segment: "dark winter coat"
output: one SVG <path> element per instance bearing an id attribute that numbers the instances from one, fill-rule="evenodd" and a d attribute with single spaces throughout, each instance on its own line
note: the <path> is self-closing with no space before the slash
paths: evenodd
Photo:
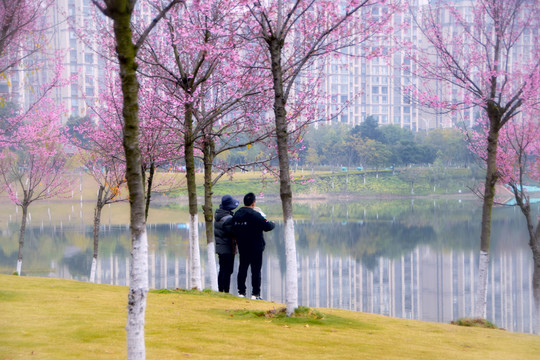
<path id="1" fill-rule="evenodd" d="M 234 214 L 232 222 L 233 224 L 233 232 L 236 238 L 240 254 L 241 253 L 255 251 L 263 251 L 265 247 L 265 242 L 263 232 L 271 231 L 275 226 L 275 224 L 265 219 L 260 213 L 249 207 L 242 207 Z"/>
<path id="2" fill-rule="evenodd" d="M 235 252 L 234 249 L 232 227 L 232 221 L 233 213 L 234 212 L 220 208 L 216 210 L 215 216 L 214 233 L 216 249 L 216 253 L 221 255 L 224 254 L 232 254 Z"/>

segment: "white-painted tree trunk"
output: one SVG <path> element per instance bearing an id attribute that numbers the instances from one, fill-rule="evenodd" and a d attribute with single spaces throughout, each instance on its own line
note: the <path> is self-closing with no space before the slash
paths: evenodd
<path id="1" fill-rule="evenodd" d="M 191 271 L 190 288 L 193 289 L 202 290 L 201 272 L 200 251 L 199 243 L 198 220 L 198 215 L 196 214 L 194 215 L 190 215 L 189 229 L 190 263 Z"/>
<path id="2" fill-rule="evenodd" d="M 90 277 L 89 281 L 92 283 L 95 283 L 95 279 L 97 263 L 97 259 L 96 258 L 92 258 L 92 262 L 91 266 Z"/>
<path id="3" fill-rule="evenodd" d="M 16 267 L 16 271 L 18 276 L 22 275 L 21 274 L 22 268 L 22 259 L 18 259 Z"/>
<path id="4" fill-rule="evenodd" d="M 209 273 L 210 279 L 210 288 L 214 291 L 218 291 L 217 274 L 217 269 L 215 247 L 215 242 L 213 241 L 207 243 L 208 266 Z"/>
<path id="5" fill-rule="evenodd" d="M 129 360 L 145 360 L 145 340 L 144 336 L 146 301 L 148 290 L 148 246 L 146 228 L 140 234 L 138 238 L 132 240 L 132 258 L 130 270 L 130 287 L 128 297 L 128 315 L 126 328 L 127 332 L 127 346 L 129 350 Z"/>
<path id="6" fill-rule="evenodd" d="M 484 251 L 480 251 L 479 260 L 478 286 L 477 291 L 477 297 L 475 305 L 474 317 L 485 319 L 486 318 L 487 302 L 488 275 L 489 265 L 489 253 Z"/>
<path id="7" fill-rule="evenodd" d="M 534 300 L 535 305 L 535 309 L 534 328 L 534 333 L 538 335 L 540 335 L 540 299 L 535 298 L 535 302 Z"/>
<path id="8" fill-rule="evenodd" d="M 291 315 L 298 306 L 298 277 L 296 251 L 295 236 L 293 220 L 291 216 L 290 218 L 285 219 L 284 226 L 285 247 L 286 263 L 286 310 L 288 315 Z"/>

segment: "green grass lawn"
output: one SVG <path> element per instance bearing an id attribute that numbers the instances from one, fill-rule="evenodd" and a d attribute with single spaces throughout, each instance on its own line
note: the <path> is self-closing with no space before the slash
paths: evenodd
<path id="1" fill-rule="evenodd" d="M 262 316 L 268 310 L 281 308 L 282 305 L 264 301 L 253 301 L 211 292 L 177 292 L 169 293 L 151 292 L 148 297 L 146 320 L 146 346 L 148 359 L 206 359 L 210 358 L 229 359 L 474 359 L 536 359 L 540 353 L 540 336 L 506 332 L 501 330 L 462 327 L 453 325 L 398 319 L 378 315 L 331 309 L 318 309 L 323 319 L 308 317 L 280 318 Z M 92 284 L 66 280 L 0 275 L 0 359 L 126 359 L 125 331 L 127 294 L 127 287 Z"/>

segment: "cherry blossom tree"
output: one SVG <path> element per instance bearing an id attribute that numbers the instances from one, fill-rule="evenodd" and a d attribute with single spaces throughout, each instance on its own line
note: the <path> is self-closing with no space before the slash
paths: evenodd
<path id="1" fill-rule="evenodd" d="M 139 103 L 139 119 L 140 125 L 139 144 L 141 151 L 141 161 L 142 173 L 145 186 L 145 218 L 148 218 L 152 192 L 159 190 L 170 190 L 179 185 L 176 176 L 156 178 L 158 169 L 168 167 L 170 163 L 178 160 L 182 145 L 176 141 L 168 123 L 167 116 L 159 106 L 161 95 L 158 91 L 157 78 L 141 77 L 141 85 Z M 98 128 L 92 126 L 82 130 L 86 132 L 90 142 L 94 147 L 93 152 L 104 158 L 114 157 L 125 162 L 123 154 L 120 156 L 121 151 L 116 151 L 121 148 L 123 127 L 121 85 L 119 79 L 109 76 L 115 72 L 115 64 L 107 63 L 106 67 L 105 86 L 100 92 L 100 103 L 95 106 L 88 104 L 96 116 Z"/>
<path id="2" fill-rule="evenodd" d="M 43 84 L 31 84 L 34 88 L 34 99 L 21 111 L 27 111 L 38 105 L 41 99 L 47 96 L 50 89 L 57 86 L 59 81 L 58 75 L 54 68 L 59 69 L 58 63 L 54 61 L 56 54 L 47 54 L 47 30 L 49 26 L 47 19 L 43 15 L 52 4 L 53 0 L 0 0 L 0 81 L 6 81 L 10 89 L 13 83 L 13 78 L 22 74 L 26 76 L 33 73 L 41 73 L 45 67 L 52 68 L 55 75 Z M 12 121 L 5 121 L 0 129 L 0 135 L 14 131 L 18 125 L 16 121 L 25 118 L 14 110 L 9 117 Z M 0 96 L 0 107 L 5 108 L 10 101 L 12 108 L 22 108 L 24 104 L 14 104 L 21 99 L 11 99 Z"/>
<path id="3" fill-rule="evenodd" d="M 52 89 L 67 84 L 66 80 L 61 78 L 62 66 L 56 53 L 49 54 L 46 50 L 46 38 L 42 32 L 47 26 L 41 12 L 46 10 L 51 3 L 47 1 L 40 2 L 18 1 L 9 2 L 1 1 L 0 9 L 0 74 L 9 81 L 9 76 L 16 68 L 25 74 L 41 73 L 47 68 L 52 75 L 44 81 L 33 83 L 26 107 L 8 112 L 0 118 L 0 150 L 2 150 L 0 171 L 4 188 L 13 202 L 23 209 L 19 241 L 19 251 L 16 273 L 21 274 L 25 230 L 27 221 L 28 209 L 32 202 L 60 195 L 69 189 L 69 177 L 64 176 L 64 167 L 67 160 L 62 147 L 64 140 L 61 133 L 61 119 L 64 111 L 62 107 L 58 106 L 48 97 Z M 0 107 L 5 106 L 5 99 L 0 98 Z M 21 200 L 18 196 L 19 189 L 23 195 Z"/>
<path id="4" fill-rule="evenodd" d="M 112 20 L 118 60 L 120 67 L 119 73 L 121 80 L 123 99 L 122 113 L 124 121 L 123 132 L 123 143 L 126 161 L 126 174 L 130 203 L 130 226 L 132 241 L 132 260 L 130 264 L 130 288 L 128 296 L 127 343 L 128 359 L 145 359 L 144 322 L 148 289 L 148 249 L 145 214 L 145 197 L 141 164 L 141 152 L 139 146 L 139 129 L 138 98 L 139 83 L 137 77 L 137 64 L 136 59 L 137 53 L 149 34 L 163 16 L 180 1 L 174 0 L 168 2 L 167 6 L 156 11 L 158 14 L 137 39 L 134 44 L 132 28 L 132 16 L 137 0 L 92 0 L 93 4 L 106 16 Z"/>
<path id="5" fill-rule="evenodd" d="M 88 104 L 94 114 L 74 130 L 79 135 L 72 138 L 72 143 L 79 149 L 79 153 L 85 172 L 92 176 L 98 185 L 98 196 L 95 209 L 94 224 L 94 251 L 90 279 L 93 283 L 98 253 L 99 241 L 99 225 L 101 217 L 101 210 L 105 205 L 127 200 L 127 196 L 121 196 L 120 189 L 125 182 L 125 157 L 122 145 L 122 135 L 123 121 L 121 109 L 122 105 L 122 98 L 118 79 L 112 76 L 114 67 L 112 63 L 107 63 L 106 68 L 105 84 L 100 92 L 100 103 L 96 106 Z M 147 78 L 143 77 L 140 102 L 140 130 L 141 164 L 143 177 L 145 185 L 145 220 L 148 216 L 152 191 L 170 189 L 175 183 L 176 176 L 165 178 L 163 176 L 156 180 L 156 172 L 158 168 L 168 165 L 176 154 L 168 141 L 169 135 L 160 119 L 162 114 L 156 110 L 154 95 L 154 87 Z"/>
<path id="6" fill-rule="evenodd" d="M 102 209 L 106 205 L 122 201 L 127 201 L 127 197 L 122 196 L 121 190 L 126 181 L 125 176 L 125 163 L 117 160 L 113 157 L 107 158 L 97 156 L 93 153 L 86 151 L 81 151 L 80 156 L 83 166 L 87 169 L 86 172 L 91 175 L 98 185 L 97 199 L 94 210 L 93 231 L 93 253 L 89 281 L 94 283 L 97 263 L 99 244 L 99 235 Z"/>
<path id="7" fill-rule="evenodd" d="M 497 165 L 498 181 L 509 188 L 514 196 L 515 203 L 520 209 L 525 219 L 529 241 L 529 245 L 532 251 L 534 268 L 532 284 L 537 314 L 540 314 L 540 217 L 534 218 L 531 207 L 531 200 L 527 185 L 529 181 L 540 182 L 540 137 L 540 123 L 538 119 L 540 112 L 536 109 L 529 109 L 518 116 L 500 130 L 499 141 L 499 150 L 497 154 Z M 479 124 L 480 130 L 471 141 L 471 149 L 485 162 L 487 157 L 486 146 L 486 138 L 481 134 L 488 131 L 488 125 L 485 121 Z M 540 334 L 540 316 L 536 316 L 535 332 Z"/>
<path id="8" fill-rule="evenodd" d="M 321 71 L 317 69 L 317 61 L 327 54 L 338 55 L 343 48 L 360 45 L 373 36 L 384 32 L 392 14 L 398 9 L 392 1 L 380 0 L 358 0 L 342 1 L 320 0 L 303 1 L 299 0 L 279 0 L 271 2 L 255 1 L 245 1 L 250 17 L 248 26 L 251 30 L 251 34 L 258 42 L 268 61 L 255 66 L 267 69 L 273 81 L 273 102 L 276 140 L 279 163 L 280 194 L 282 205 L 285 237 L 286 259 L 286 299 L 287 313 L 291 314 L 298 305 L 298 286 L 295 239 L 293 216 L 289 150 L 294 143 L 291 138 L 305 122 L 316 120 L 320 116 L 310 104 L 314 104 L 312 96 L 317 90 Z M 372 8 L 382 9 L 382 15 L 373 15 Z"/>
<path id="9" fill-rule="evenodd" d="M 535 332 L 540 334 L 540 297 L 540 217 L 534 219 L 531 209 L 531 199 L 526 186 L 528 179 L 540 182 L 540 140 L 538 134 L 540 134 L 540 123 L 537 118 L 540 114 L 536 112 L 534 116 L 530 116 L 527 120 L 521 119 L 508 125 L 501 134 L 501 152 L 497 160 L 501 174 L 500 181 L 509 186 L 520 209 L 525 218 L 529 239 L 529 245 L 532 251 L 534 268 L 533 273 L 533 291 L 536 311 Z"/>
<path id="10" fill-rule="evenodd" d="M 251 166 L 263 166 L 275 157 L 273 149 L 266 153 L 257 155 L 256 160 L 246 163 L 229 164 L 225 161 L 219 162 L 215 160 L 219 155 L 235 149 L 244 147 L 251 148 L 253 144 L 269 140 L 272 130 L 268 125 L 260 122 L 260 117 L 251 114 L 263 112 L 266 105 L 265 97 L 261 97 L 259 93 L 259 102 L 254 99 L 255 95 L 251 95 L 248 101 L 244 105 L 250 110 L 241 111 L 242 105 L 234 100 L 230 104 L 229 110 L 236 109 L 235 114 L 220 111 L 228 107 L 221 105 L 208 112 L 204 108 L 197 116 L 201 117 L 198 121 L 208 124 L 202 129 L 200 142 L 204 172 L 204 201 L 203 210 L 207 243 L 208 264 L 212 289 L 217 291 L 218 287 L 217 280 L 217 268 L 215 260 L 215 249 L 213 219 L 212 188 L 224 175 L 229 174 L 233 176 L 234 169 L 243 168 Z M 238 138 L 241 134 L 247 136 L 245 141 L 239 141 Z M 255 111 L 257 106 L 262 107 Z M 214 170 L 218 171 L 215 175 Z"/>
<path id="11" fill-rule="evenodd" d="M 0 156 L 0 178 L 2 187 L 8 194 L 11 201 L 22 209 L 22 214 L 19 238 L 19 249 L 16 270 L 17 274 L 21 275 L 25 232 L 28 216 L 28 209 L 33 202 L 62 196 L 70 192 L 73 179 L 66 171 L 66 165 L 68 161 L 63 145 L 65 141 L 62 135 L 61 117 L 64 111 L 62 107 L 58 106 L 49 98 L 42 98 L 39 107 L 35 107 L 30 111 L 21 115 L 19 119 L 9 119 L 15 125 L 10 132 L 0 139 L 0 147 L 4 148 Z"/>
<path id="12" fill-rule="evenodd" d="M 409 55 L 416 67 L 406 67 L 423 80 L 423 88 L 408 87 L 411 94 L 420 104 L 436 108 L 443 112 L 466 114 L 471 112 L 482 119 L 488 126 L 483 135 L 486 139 L 486 175 L 483 193 L 483 207 L 482 214 L 478 287 L 474 312 L 475 316 L 485 318 L 486 312 L 490 238 L 492 209 L 495 193 L 495 185 L 499 177 L 497 160 L 500 131 L 522 111 L 537 102 L 540 83 L 540 47 L 538 33 L 540 3 L 536 1 L 520 0 L 472 0 L 464 2 L 436 2 L 417 8 L 412 8 L 412 13 L 416 15 L 416 23 L 426 41 L 427 46 L 412 47 Z M 440 86 L 439 92 L 434 87 L 435 83 Z"/>
<path id="13" fill-rule="evenodd" d="M 46 35 L 44 31 L 47 27 L 42 16 L 53 2 L 52 0 L 0 0 L 0 75 L 21 64 L 23 60 L 27 58 L 43 48 L 46 42 Z"/>
<path id="14" fill-rule="evenodd" d="M 196 169 L 196 156 L 204 157 L 206 176 L 205 187 L 207 191 L 206 202 L 204 207 L 207 230 L 208 255 L 212 280 L 216 271 L 212 224 L 210 178 L 215 149 L 215 136 L 231 137 L 231 133 L 250 128 L 247 124 L 262 118 L 252 114 L 258 109 L 252 105 L 251 113 L 243 111 L 244 116 L 238 116 L 241 107 L 245 109 L 250 98 L 262 92 L 264 78 L 256 78 L 257 72 L 249 70 L 245 63 L 250 55 L 244 45 L 245 41 L 237 32 L 242 24 L 242 17 L 237 14 L 241 8 L 237 1 L 224 0 L 213 2 L 190 2 L 184 6 L 170 12 L 160 26 L 161 32 L 149 41 L 141 55 L 146 65 L 142 72 L 145 76 L 161 79 L 163 96 L 162 110 L 167 116 L 174 119 L 169 125 L 178 133 L 178 142 L 183 144 L 190 219 L 189 226 L 190 288 L 202 289 L 198 225 L 198 206 L 195 177 Z M 239 118 L 245 125 L 238 125 Z"/>
<path id="15" fill-rule="evenodd" d="M 90 273 L 90 282 L 94 282 L 99 248 L 99 234 L 102 210 L 105 205 L 127 200 L 127 197 L 121 195 L 121 187 L 126 183 L 125 174 L 125 161 L 121 142 L 115 141 L 116 139 L 108 126 L 96 126 L 91 118 L 85 118 L 80 125 L 73 130 L 75 135 L 69 141 L 78 149 L 78 158 L 85 172 L 93 178 L 98 186 L 96 205 L 94 209 L 93 232 L 93 254 Z"/>

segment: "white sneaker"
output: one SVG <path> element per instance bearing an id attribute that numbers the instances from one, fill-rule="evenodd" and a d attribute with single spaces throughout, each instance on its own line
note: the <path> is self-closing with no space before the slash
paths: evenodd
<path id="1" fill-rule="evenodd" d="M 243 294 L 238 294 L 238 297 L 241 298 L 245 298 L 245 295 Z"/>
<path id="2" fill-rule="evenodd" d="M 255 300 L 258 298 L 256 296 L 252 295 L 251 298 L 251 300 Z"/>

